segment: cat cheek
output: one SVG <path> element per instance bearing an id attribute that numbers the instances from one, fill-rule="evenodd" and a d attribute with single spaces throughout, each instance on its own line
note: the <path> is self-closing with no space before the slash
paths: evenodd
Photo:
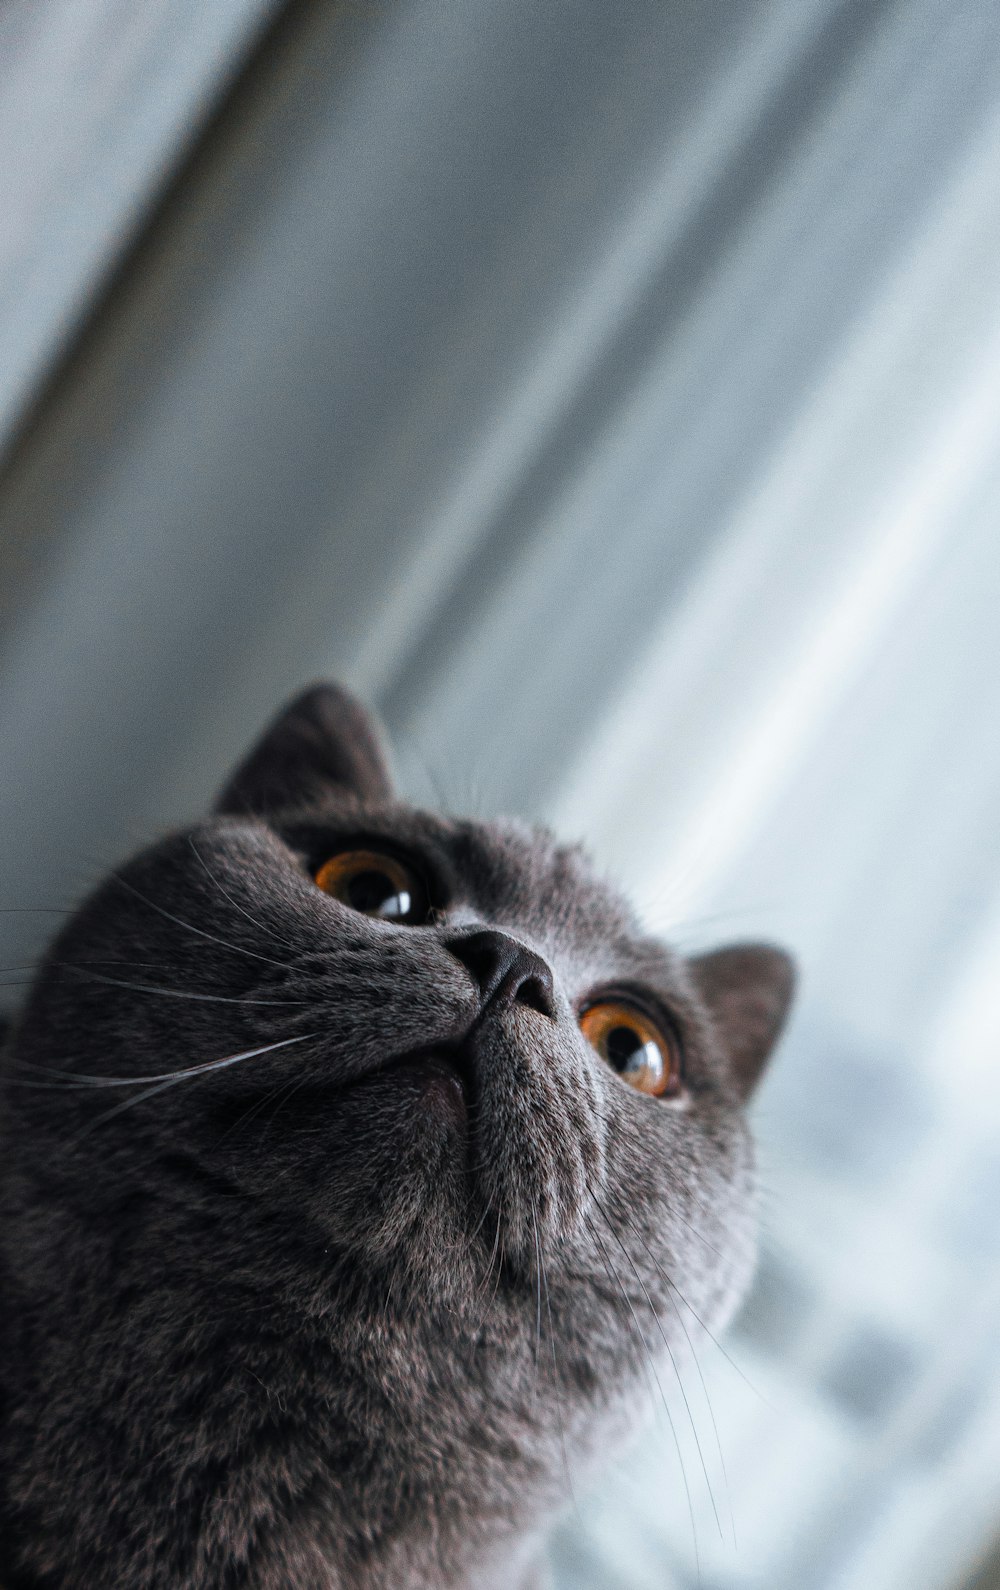
<path id="1" fill-rule="evenodd" d="M 465 1125 L 453 1114 L 424 1108 L 420 1080 L 401 1076 L 361 1082 L 342 1098 L 326 1118 L 318 1117 L 288 1140 L 273 1144 L 259 1168 L 260 1183 L 257 1189 L 273 1207 L 283 1207 L 303 1227 L 319 1230 L 332 1244 L 369 1262 L 383 1263 L 394 1255 L 404 1257 L 408 1267 L 420 1269 L 444 1245 L 451 1251 L 466 1220 Z"/>

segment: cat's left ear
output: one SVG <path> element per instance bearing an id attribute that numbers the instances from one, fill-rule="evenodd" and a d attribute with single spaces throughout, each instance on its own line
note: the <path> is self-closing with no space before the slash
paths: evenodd
<path id="1" fill-rule="evenodd" d="M 784 950 L 768 944 L 736 944 L 692 958 L 688 963 L 697 987 L 708 1008 L 727 1053 L 730 1069 L 744 1099 L 751 1094 L 781 1033 L 792 1002 L 796 978 L 794 962 Z"/>
<path id="2" fill-rule="evenodd" d="M 348 792 L 366 802 L 378 803 L 391 799 L 392 791 L 388 762 L 374 718 L 358 701 L 338 686 L 324 682 L 310 687 L 290 703 L 269 726 L 228 781 L 215 804 L 217 813 L 236 815 L 268 814 L 284 807 L 303 805 L 333 789 Z"/>

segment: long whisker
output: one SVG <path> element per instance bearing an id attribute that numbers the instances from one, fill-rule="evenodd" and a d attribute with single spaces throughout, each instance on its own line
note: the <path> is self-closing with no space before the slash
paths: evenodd
<path id="1" fill-rule="evenodd" d="M 748 1376 L 708 1326 L 675 1283 L 666 1278 L 668 1286 L 692 1316 L 700 1328 L 706 1335 L 733 1371 L 754 1395 L 771 1411 L 776 1413 L 780 1411 Z"/>
<path id="2" fill-rule="evenodd" d="M 729 1365 L 749 1389 L 774 1411 L 773 1406 L 759 1389 L 753 1383 L 732 1357 L 684 1295 L 680 1289 L 668 1274 L 652 1249 L 646 1247 L 647 1254 L 657 1270 L 668 1291 L 675 1294 Z M 672 1215 L 677 1212 L 671 1208 Z"/>
<path id="3" fill-rule="evenodd" d="M 534 1352 L 534 1381 L 532 1393 L 532 1407 L 537 1395 L 539 1375 L 540 1345 L 541 1329 L 541 1256 L 537 1227 L 533 1217 L 533 1228 L 536 1262 L 536 1328 Z"/>
<path id="4" fill-rule="evenodd" d="M 45 965 L 78 969 L 89 969 L 95 967 L 146 967 L 161 968 L 163 963 L 162 958 L 156 959 L 139 958 L 134 956 L 118 956 L 100 955 L 76 960 L 72 962 L 52 960 L 45 963 L 38 961 L 0 967 L 0 974 L 40 971 Z"/>
<path id="5" fill-rule="evenodd" d="M 677 1304 L 674 1293 L 679 1291 L 664 1273 L 661 1267 L 656 1266 L 661 1269 L 661 1274 L 667 1285 L 667 1298 L 687 1342 L 700 1384 L 705 1403 L 708 1411 L 728 1502 L 728 1511 L 734 1549 L 738 1549 L 736 1535 L 735 1515 L 733 1511 L 731 1493 L 722 1442 L 707 1385 L 691 1334 Z M 607 1224 L 608 1216 L 595 1198 L 595 1202 Z M 626 1222 L 631 1230 L 635 1229 L 625 1216 Z M 710 1338 L 719 1345 L 709 1331 Z M 649 1256 L 649 1250 L 647 1245 L 645 1251 Z M 654 1308 L 654 1315 L 660 1323 Z M 720 1351 L 725 1351 L 720 1346 Z"/>
<path id="6" fill-rule="evenodd" d="M 291 1045 L 303 1042 L 316 1035 L 306 1034 L 261 1046 L 232 1055 L 163 1073 L 123 1077 L 64 1071 L 48 1068 L 31 1066 L 30 1069 L 40 1072 L 48 1071 L 53 1077 L 62 1078 L 89 1087 L 105 1087 L 134 1086 L 155 1083 L 177 1081 L 227 1068 L 241 1061 Z"/>
<path id="7" fill-rule="evenodd" d="M 305 1079 L 297 1080 L 292 1084 L 277 1084 L 262 1096 L 251 1103 L 222 1133 L 217 1140 L 217 1147 L 221 1147 L 231 1135 L 243 1129 L 269 1105 L 288 1093 L 290 1087 L 303 1085 Z"/>
<path id="8" fill-rule="evenodd" d="M 682 1451 L 675 1423 L 671 1414 L 668 1402 L 657 1372 L 653 1356 L 632 1302 L 606 1247 L 599 1233 L 587 1214 L 583 1217 L 601 1250 L 606 1271 L 613 1276 L 619 1291 L 629 1310 L 641 1344 L 645 1351 L 647 1367 L 651 1373 L 661 1398 L 677 1456 L 690 1518 L 697 1579 L 700 1583 L 700 1559 L 693 1503 Z"/>
<path id="9" fill-rule="evenodd" d="M 309 1034 L 299 1037 L 283 1040 L 174 1072 L 162 1074 L 157 1078 L 135 1079 L 144 1081 L 154 1080 L 157 1085 L 136 1094 L 99 1116 L 86 1127 L 68 1146 L 74 1146 L 92 1131 L 128 1109 L 187 1079 L 212 1073 L 269 1052 L 294 1044 L 303 1042 L 316 1035 Z"/>
<path id="10" fill-rule="evenodd" d="M 677 1220 L 712 1253 L 725 1263 L 727 1257 L 700 1229 L 671 1202 L 668 1206 L 671 1219 Z"/>
<path id="11" fill-rule="evenodd" d="M 487 1217 L 490 1212 L 490 1204 L 484 1201 L 482 1213 L 476 1223 L 470 1235 L 469 1242 L 470 1250 L 481 1230 L 485 1224 Z"/>
<path id="12" fill-rule="evenodd" d="M 83 980 L 101 983 L 134 991 L 160 994 L 169 997 L 236 1004 L 283 1005 L 299 1005 L 304 1001 L 291 999 L 263 999 L 250 996 L 228 996 L 168 988 L 162 985 L 143 983 L 115 978 L 92 970 L 77 963 L 55 962 L 53 966 L 78 974 Z"/>
<path id="13" fill-rule="evenodd" d="M 568 1456 L 565 1422 L 556 1353 L 555 1337 L 547 1278 L 534 1208 L 531 1208 L 535 1247 L 544 1294 L 553 1367 L 553 1384 L 555 1393 L 560 1437 L 567 1483 L 574 1506 L 579 1514 L 579 1509 L 573 1488 Z"/>
<path id="14" fill-rule="evenodd" d="M 502 1276 L 503 1262 L 501 1236 L 501 1226 L 499 1212 L 496 1216 L 496 1234 L 482 1285 L 477 1290 L 476 1296 L 488 1286 L 493 1273 L 493 1267 L 496 1263 L 496 1270 L 492 1291 L 481 1316 L 476 1331 L 476 1335 L 482 1329 L 495 1301 Z"/>
<path id="15" fill-rule="evenodd" d="M 723 1538 L 723 1531 L 707 1466 L 688 1397 L 674 1353 L 659 1316 L 645 1283 L 631 1255 L 597 1197 L 592 1194 L 594 1205 L 625 1257 L 639 1285 L 653 1318 L 668 1355 L 681 1395 L 697 1451 L 720 1537 Z"/>
<path id="16" fill-rule="evenodd" d="M 692 1185 L 688 1185 L 685 1190 L 687 1195 L 709 1221 L 717 1222 L 717 1213 Z"/>
<path id="17" fill-rule="evenodd" d="M 195 843 L 193 835 L 188 835 L 188 844 L 196 858 L 210 880 L 227 901 L 260 931 L 273 938 L 275 933 L 262 923 L 248 911 L 231 895 L 205 861 Z"/>
<path id="18" fill-rule="evenodd" d="M 308 1084 L 310 1080 L 308 1074 L 301 1077 L 294 1078 L 285 1086 L 274 1090 L 270 1093 L 266 1102 L 274 1104 L 270 1116 L 265 1127 L 260 1140 L 263 1146 L 280 1110 L 286 1107 L 296 1093 Z"/>
<path id="19" fill-rule="evenodd" d="M 49 964 L 72 965 L 76 967 L 108 966 L 125 967 L 160 967 L 162 960 L 139 959 L 135 957 L 107 956 L 97 956 L 71 963 L 63 962 L 53 962 Z M 0 975 L 36 971 L 41 969 L 42 964 L 39 960 L 27 963 L 15 964 L 0 967 Z"/>
<path id="20" fill-rule="evenodd" d="M 228 941 L 193 924 L 175 915 L 145 895 L 117 873 L 111 873 L 110 878 L 138 899 L 149 908 L 191 933 L 215 943 L 228 950 L 276 965 L 287 971 L 287 963 Z"/>
<path id="21" fill-rule="evenodd" d="M 712 1402 L 693 1340 L 673 1295 L 673 1289 L 668 1289 L 667 1296 L 676 1318 L 684 1334 L 694 1364 L 708 1412 L 726 1494 L 730 1528 L 734 1551 L 738 1549 L 735 1515 L 732 1503 L 732 1496 L 721 1438 Z"/>

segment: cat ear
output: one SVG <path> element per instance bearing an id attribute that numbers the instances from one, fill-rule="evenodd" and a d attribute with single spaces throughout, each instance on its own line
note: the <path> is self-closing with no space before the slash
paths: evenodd
<path id="1" fill-rule="evenodd" d="M 736 944 L 692 958 L 688 964 L 698 989 L 708 1007 L 728 1056 L 730 1069 L 744 1099 L 752 1092 L 780 1035 L 792 1001 L 796 975 L 793 960 L 780 948 L 766 944 Z"/>
<path id="2" fill-rule="evenodd" d="M 224 787 L 214 808 L 221 814 L 243 815 L 268 813 L 283 807 L 303 805 L 333 787 L 350 793 L 369 803 L 390 800 L 392 792 L 387 760 L 375 720 L 359 702 L 334 684 L 320 683 L 309 688 L 291 702 L 262 735 Z"/>

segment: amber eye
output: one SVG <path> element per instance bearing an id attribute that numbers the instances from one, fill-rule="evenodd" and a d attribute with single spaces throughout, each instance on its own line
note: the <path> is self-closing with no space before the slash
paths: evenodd
<path id="1" fill-rule="evenodd" d="M 579 1022 L 582 1032 L 601 1057 L 631 1086 L 641 1092 L 657 1096 L 678 1093 L 681 1077 L 679 1045 L 673 1036 L 636 1007 L 616 998 L 593 1002 L 580 1013 Z"/>
<path id="2" fill-rule="evenodd" d="M 328 859 L 314 876 L 318 887 L 344 904 L 364 914 L 395 922 L 413 925 L 426 919 L 428 908 L 425 891 L 413 870 L 395 856 L 372 850 L 349 850 Z"/>

